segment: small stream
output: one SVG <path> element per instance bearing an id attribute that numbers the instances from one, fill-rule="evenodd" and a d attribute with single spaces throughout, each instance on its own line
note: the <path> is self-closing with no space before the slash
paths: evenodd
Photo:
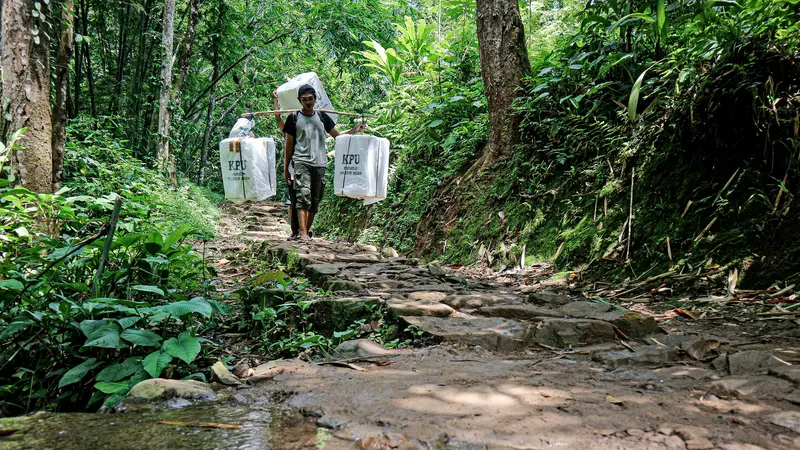
<path id="1" fill-rule="evenodd" d="M 256 405 L 232 405 L 216 403 L 199 403 L 178 409 L 168 408 L 157 408 L 144 412 L 130 412 L 115 414 L 69 413 L 60 414 L 46 413 L 17 418 L 0 419 L 0 449 L 99 449 L 104 448 L 127 449 L 293 449 L 324 448 L 327 441 L 331 439 L 330 430 L 316 427 L 313 420 L 276 406 L 260 407 Z M 168 424 L 164 421 L 187 423 L 183 424 Z M 241 428 L 223 427 L 237 424 Z M 12 430 L 17 430 L 6 436 Z"/>

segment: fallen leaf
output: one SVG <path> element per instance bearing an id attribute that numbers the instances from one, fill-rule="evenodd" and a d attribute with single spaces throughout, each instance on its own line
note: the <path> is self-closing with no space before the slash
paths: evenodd
<path id="1" fill-rule="evenodd" d="M 632 352 L 635 352 L 635 349 L 626 342 L 621 340 L 620 341 L 621 345 L 622 345 L 628 349 Z"/>
<path id="2" fill-rule="evenodd" d="M 608 395 L 606 396 L 606 400 L 609 404 L 610 403 L 618 405 L 622 405 L 625 403 L 624 402 L 610 395 Z"/>
<path id="3" fill-rule="evenodd" d="M 656 339 L 654 338 L 650 338 L 653 342 L 660 346 L 666 346 L 666 345 L 660 342 Z"/>
<path id="4" fill-rule="evenodd" d="M 693 320 L 697 320 L 697 318 L 696 314 L 688 310 L 683 309 L 679 308 L 677 308 L 673 311 L 679 315 L 687 317 L 692 319 Z"/>
<path id="5" fill-rule="evenodd" d="M 193 427 L 210 428 L 233 429 L 240 429 L 244 427 L 242 425 L 234 424 L 219 423 L 209 422 L 193 422 L 171 421 L 160 421 L 157 423 L 162 424 L 176 426 L 186 426 Z"/>

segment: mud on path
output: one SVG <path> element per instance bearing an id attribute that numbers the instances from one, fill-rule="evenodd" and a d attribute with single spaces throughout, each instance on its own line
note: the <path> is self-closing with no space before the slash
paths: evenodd
<path id="1" fill-rule="evenodd" d="M 288 242 L 283 206 L 277 203 L 236 207 L 222 225 L 237 219 L 229 237 L 242 230 L 239 239 L 269 246 L 274 254 L 292 259 L 303 274 L 315 284 L 337 293 L 333 301 L 345 303 L 380 301 L 406 324 L 418 327 L 437 344 L 421 348 L 390 350 L 360 340 L 346 343 L 340 355 L 349 365 L 318 364 L 295 360 L 269 363 L 267 380 L 234 392 L 230 401 L 249 406 L 273 401 L 296 411 L 330 434 L 323 448 L 514 448 L 783 449 L 800 447 L 800 355 L 795 326 L 765 330 L 764 321 L 734 327 L 722 320 L 696 321 L 672 317 L 667 326 L 658 306 L 625 308 L 602 301 L 592 301 L 559 286 L 539 283 L 533 287 L 497 276 L 469 277 L 466 270 L 453 270 L 390 254 L 371 246 L 315 240 L 306 244 Z M 277 447 L 314 448 L 321 444 L 316 440 L 272 441 Z M 520 279 L 536 279 L 535 271 Z"/>

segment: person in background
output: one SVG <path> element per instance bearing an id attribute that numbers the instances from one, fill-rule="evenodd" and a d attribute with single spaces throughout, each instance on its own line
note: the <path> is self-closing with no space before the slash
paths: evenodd
<path id="1" fill-rule="evenodd" d="M 296 196 L 293 183 L 295 172 L 294 164 L 292 160 L 289 167 L 289 178 L 286 182 L 286 189 L 284 199 L 286 204 L 289 205 L 288 212 L 288 222 L 291 228 L 291 234 L 288 240 L 296 240 L 300 235 L 300 230 L 297 211 Z M 279 114 L 275 114 L 275 116 L 279 130 L 283 133 L 285 139 L 287 135 L 284 131 L 285 123 Z M 277 91 L 273 91 L 274 103 L 274 110 L 280 110 L 278 99 Z M 287 150 L 287 146 L 284 144 L 284 154 Z"/>
<path id="2" fill-rule="evenodd" d="M 300 240 L 306 242 L 310 240 L 309 231 L 312 225 L 324 192 L 325 168 L 327 164 L 326 133 L 335 138 L 341 134 L 353 134 L 364 130 L 364 124 L 357 125 L 347 132 L 341 133 L 335 128 L 335 123 L 326 113 L 315 111 L 316 92 L 312 86 L 305 84 L 298 89 L 298 99 L 302 106 L 301 110 L 288 116 L 283 130 L 286 135 L 286 145 L 284 165 L 284 177 L 287 183 L 294 183 L 300 230 Z M 293 180 L 289 168 L 292 162 L 294 163 L 295 175 Z"/>

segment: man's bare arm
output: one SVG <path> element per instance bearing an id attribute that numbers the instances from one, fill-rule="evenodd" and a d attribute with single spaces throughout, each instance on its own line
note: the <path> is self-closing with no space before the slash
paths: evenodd
<path id="1" fill-rule="evenodd" d="M 286 136 L 286 145 L 284 155 L 284 177 L 288 185 L 291 183 L 289 170 L 289 166 L 294 152 L 295 146 L 295 137 L 289 134 L 285 134 Z"/>

